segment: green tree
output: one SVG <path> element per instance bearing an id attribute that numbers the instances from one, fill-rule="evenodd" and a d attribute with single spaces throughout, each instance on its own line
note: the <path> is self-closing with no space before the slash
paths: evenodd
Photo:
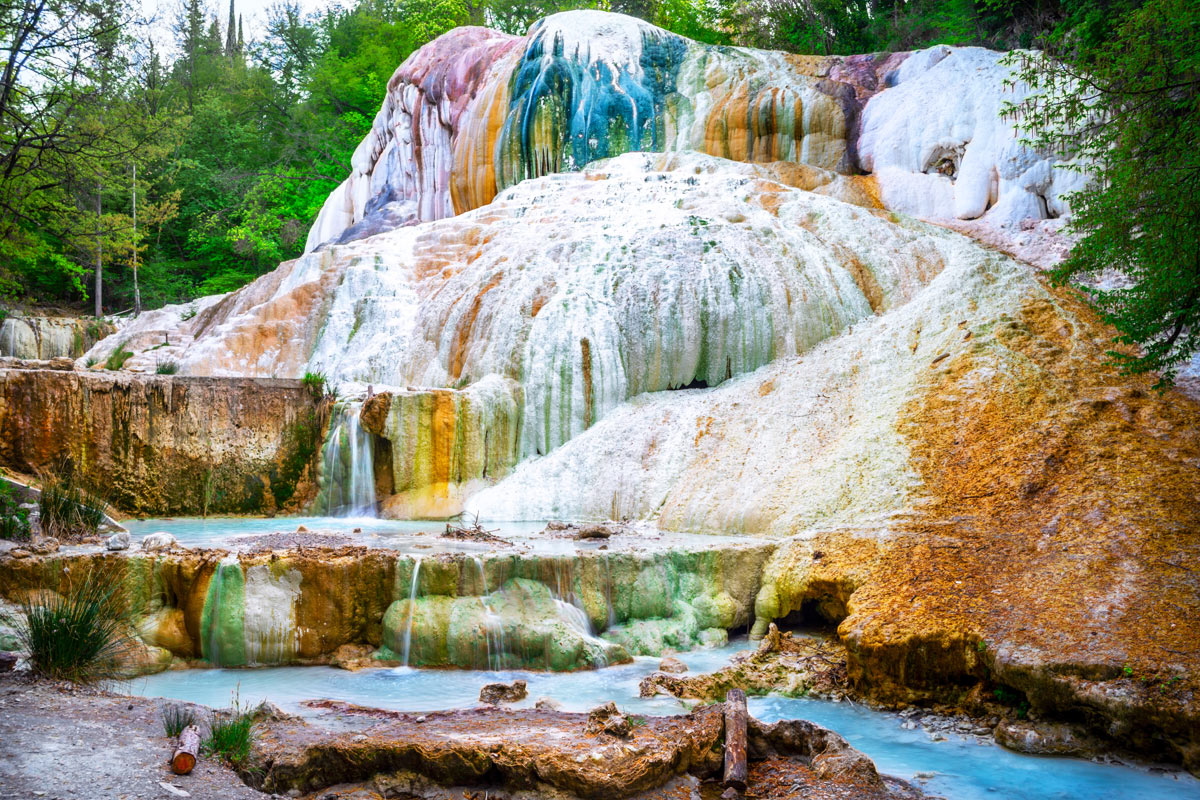
<path id="1" fill-rule="evenodd" d="M 1124 286 L 1084 289 L 1105 320 L 1118 329 L 1117 342 L 1137 348 L 1113 350 L 1112 355 L 1127 373 L 1161 372 L 1160 387 L 1170 380 L 1178 366 L 1200 347 L 1200 165 L 1200 6 L 1191 0 L 1152 0 L 1125 16 L 1106 39 L 1088 40 L 1076 35 L 1078 29 L 1066 28 L 1050 39 L 1048 54 L 1024 54 L 1019 76 L 1041 92 L 1011 111 L 1025 124 L 1034 145 L 1074 160 L 1075 168 L 1092 173 L 1093 181 L 1069 198 L 1073 213 L 1071 229 L 1081 236 L 1068 258 L 1055 270 L 1054 279 L 1063 284 L 1113 269 L 1125 276 Z"/>

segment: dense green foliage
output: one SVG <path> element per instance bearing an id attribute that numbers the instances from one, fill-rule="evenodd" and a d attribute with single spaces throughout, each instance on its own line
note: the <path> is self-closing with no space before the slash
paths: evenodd
<path id="1" fill-rule="evenodd" d="M 1139 347 L 1114 351 L 1115 359 L 1130 373 L 1158 371 L 1166 383 L 1180 363 L 1200 347 L 1200 123 L 1200 5 L 1190 0 L 1152 0 L 1123 17 L 1107 37 L 1090 27 L 1075 33 L 1061 32 L 1049 41 L 1049 54 L 1024 58 L 1022 77 L 1044 92 L 1014 110 L 1031 132 L 1034 145 L 1059 152 L 1095 176 L 1093 182 L 1072 197 L 1072 229 L 1082 237 L 1054 276 L 1059 283 L 1099 277 L 1108 269 L 1117 272 L 1124 280 L 1085 290 L 1104 318 L 1119 330 L 1118 342 Z"/>
<path id="2" fill-rule="evenodd" d="M 48 592 L 35 594 L 23 604 L 23 621 L 18 634 L 30 655 L 30 662 L 35 672 L 52 678 L 84 683 L 115 677 L 118 671 L 118 662 L 128 643 L 126 632 L 127 610 L 119 582 L 114 575 L 94 569 L 80 580 L 74 581 L 58 594 Z"/>
<path id="3" fill-rule="evenodd" d="M 1083 242 L 1058 275 L 1064 281 L 1111 266 L 1131 279 L 1128 287 L 1092 294 L 1103 315 L 1143 352 L 1123 355 L 1130 370 L 1169 369 L 1200 343 L 1194 331 L 1200 307 L 1200 268 L 1196 264 L 1197 90 L 1198 5 L 1192 0 L 499 0 L 356 0 L 305 16 L 293 0 L 275 6 L 250 40 L 232 10 L 224 21 L 204 0 L 185 0 L 166 22 L 175 37 L 169 56 L 155 49 L 148 27 L 134 22 L 132 0 L 0 0 L 0 300 L 122 311 L 232 290 L 301 252 L 308 228 L 326 196 L 346 174 L 351 153 L 371 124 L 393 69 L 415 49 L 458 24 L 485 24 L 516 34 L 546 14 L 585 6 L 629 13 L 696 40 L 828 55 L 913 49 L 940 43 L 1047 49 L 1053 59 L 1028 58 L 1024 78 L 1047 89 L 1043 103 L 1018 110 L 1036 143 L 1094 163 L 1099 181 L 1075 200 Z"/>

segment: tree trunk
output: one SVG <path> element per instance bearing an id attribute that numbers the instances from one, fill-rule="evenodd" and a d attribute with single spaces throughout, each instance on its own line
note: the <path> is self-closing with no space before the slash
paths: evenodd
<path id="1" fill-rule="evenodd" d="M 194 767 L 197 760 L 200 744 L 200 729 L 194 725 L 189 725 L 180 734 L 177 748 L 174 753 L 171 760 L 171 767 L 174 774 L 185 775 L 190 773 Z"/>
<path id="2" fill-rule="evenodd" d="M 132 254 L 132 269 L 134 292 L 134 317 L 139 316 L 141 311 L 140 290 L 138 279 L 137 248 L 137 173 L 135 160 L 133 164 L 132 218 L 133 233 Z"/>
<path id="3" fill-rule="evenodd" d="M 102 249 L 101 228 L 102 202 L 101 198 L 102 184 L 98 181 L 97 185 L 96 206 L 96 249 L 94 275 L 95 317 L 99 318 L 103 316 L 102 307 Z"/>
<path id="4" fill-rule="evenodd" d="M 742 792 L 746 791 L 748 774 L 747 757 L 747 732 L 748 718 L 746 695 L 742 689 L 731 689 L 727 694 L 724 710 L 725 732 L 724 786 Z"/>

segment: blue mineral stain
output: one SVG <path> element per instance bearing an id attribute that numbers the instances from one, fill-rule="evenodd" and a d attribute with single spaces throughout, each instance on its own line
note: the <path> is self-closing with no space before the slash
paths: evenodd
<path id="1" fill-rule="evenodd" d="M 589 50 L 576 48 L 565 54 L 562 35 L 536 36 L 540 23 L 531 31 L 529 43 L 511 79 L 510 105 L 498 143 L 496 157 L 498 190 L 524 179 L 579 168 L 592 161 L 633 151 L 664 151 L 666 143 L 665 122 L 667 98 L 676 91 L 676 77 L 688 51 L 688 40 L 662 32 L 643 29 L 641 53 L 635 69 L 592 59 Z"/>

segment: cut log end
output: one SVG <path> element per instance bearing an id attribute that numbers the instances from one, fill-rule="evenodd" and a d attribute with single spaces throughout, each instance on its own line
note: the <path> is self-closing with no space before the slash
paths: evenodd
<path id="1" fill-rule="evenodd" d="M 177 747 L 171 759 L 171 770 L 178 775 L 185 775 L 190 773 L 196 764 L 200 746 L 200 729 L 194 725 L 190 725 L 180 733 Z"/>
<path id="2" fill-rule="evenodd" d="M 173 772 L 178 775 L 188 775 L 193 769 L 196 762 L 196 757 L 190 753 L 181 751 L 177 751 L 172 758 L 171 767 Z"/>

